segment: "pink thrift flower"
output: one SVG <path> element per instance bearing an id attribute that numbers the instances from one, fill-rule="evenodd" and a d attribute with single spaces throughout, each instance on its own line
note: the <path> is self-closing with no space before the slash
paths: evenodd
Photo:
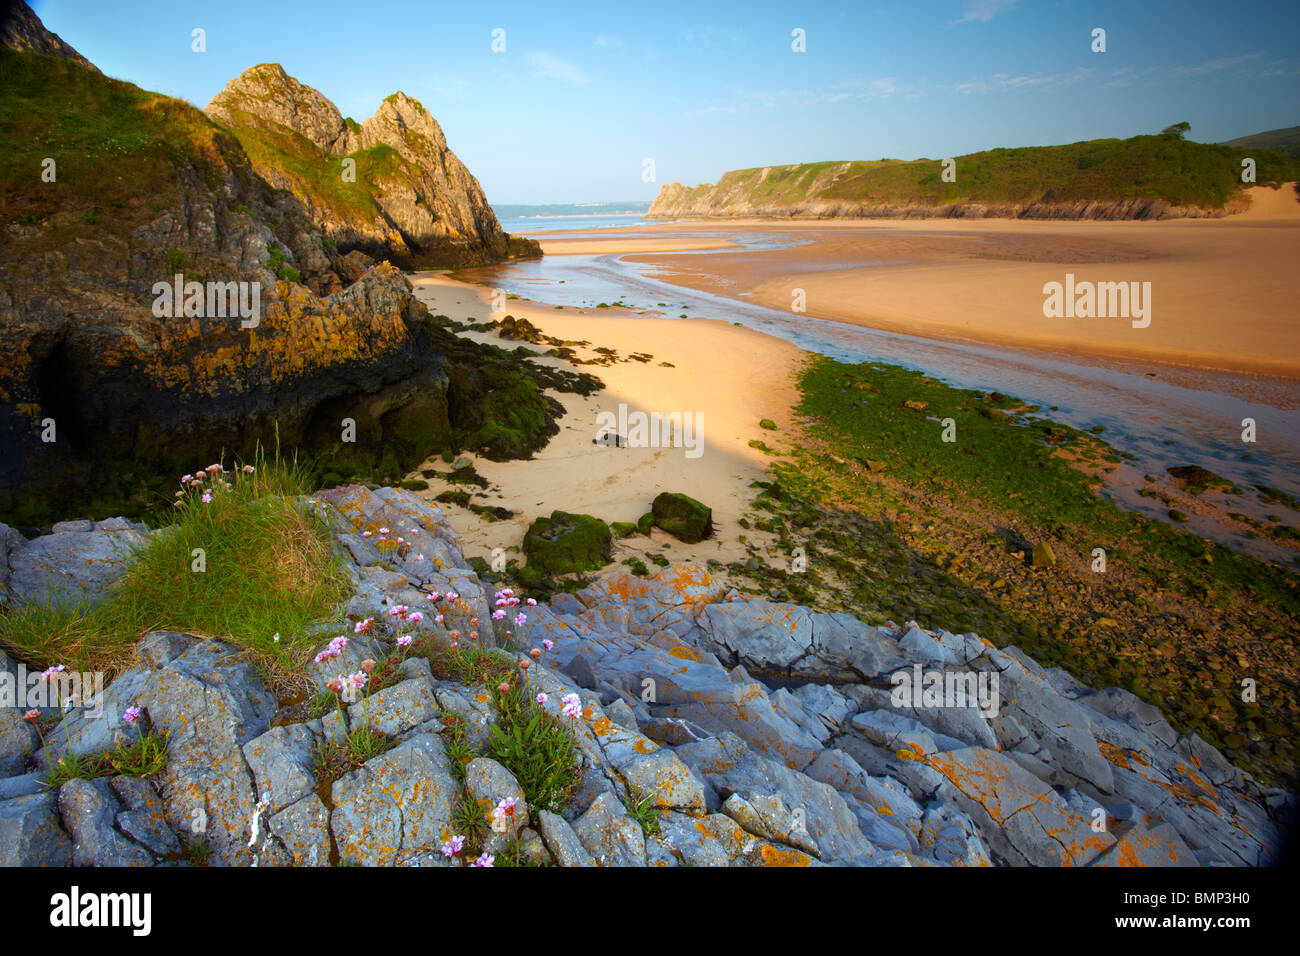
<path id="1" fill-rule="evenodd" d="M 554 642 L 549 639 L 544 639 L 542 642 L 543 648 L 547 651 L 552 650 L 554 646 Z"/>
<path id="2" fill-rule="evenodd" d="M 474 861 L 470 866 L 483 868 L 492 867 L 494 863 L 494 856 L 488 853 L 484 852 L 481 856 Z"/>
<path id="3" fill-rule="evenodd" d="M 399 647 L 406 648 L 412 644 L 413 639 L 410 635 L 403 635 L 396 640 Z"/>
<path id="4" fill-rule="evenodd" d="M 443 843 L 441 851 L 445 857 L 450 858 L 461 852 L 464 844 L 464 837 L 460 835 L 453 835 L 450 839 Z"/>
<path id="5" fill-rule="evenodd" d="M 133 724 L 140 716 L 141 712 L 139 706 L 130 706 L 123 714 L 123 719 L 126 724 Z"/>
<path id="6" fill-rule="evenodd" d="M 538 705 L 543 705 L 547 703 L 548 699 L 547 695 L 543 692 L 544 693 L 538 693 L 535 699 Z"/>
<path id="7" fill-rule="evenodd" d="M 64 671 L 65 669 L 64 665 L 55 665 L 42 672 L 41 677 L 44 680 L 53 680 L 54 676 Z"/>

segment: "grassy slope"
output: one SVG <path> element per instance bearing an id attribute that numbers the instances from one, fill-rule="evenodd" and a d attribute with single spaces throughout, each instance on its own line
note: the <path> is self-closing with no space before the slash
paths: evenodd
<path id="1" fill-rule="evenodd" d="M 850 365 L 814 358 L 803 375 L 801 413 L 811 420 L 803 446 L 773 460 L 777 484 L 758 495 L 751 521 L 780 535 L 783 553 L 804 546 L 809 564 L 805 573 L 787 573 L 769 565 L 754 576 L 759 590 L 830 610 L 841 608 L 871 621 L 917 619 L 927 626 L 976 631 L 999 645 L 1016 644 L 1045 663 L 1060 665 L 1093 687 L 1124 686 L 1165 711 L 1175 728 L 1197 731 L 1245 768 L 1275 780 L 1296 777 L 1300 702 L 1292 636 L 1300 623 L 1298 576 L 1121 509 L 1095 494 L 1097 479 L 1068 463 L 1073 459 L 1101 472 L 1119 457 L 1097 438 L 1037 417 L 1012 399 L 955 389 L 915 372 L 887 365 Z M 1055 568 L 1031 567 L 1021 552 L 1045 539 L 1059 558 Z M 1260 684 L 1259 703 L 1242 702 L 1239 682 L 1253 676 Z M 957 423 L 957 442 L 941 442 L 941 419 L 951 417 Z M 1094 547 L 1106 552 L 1106 572 L 1092 571 Z M 854 460 L 883 463 L 885 470 L 872 473 Z M 929 403 L 922 412 L 906 407 L 907 401 Z"/>
<path id="2" fill-rule="evenodd" d="M 939 160 L 849 162 L 823 162 L 771 168 L 765 179 L 760 168 L 726 172 L 715 189 L 740 188 L 753 204 L 779 207 L 812 200 L 933 205 L 960 203 L 1014 203 L 1161 199 L 1174 204 L 1219 208 L 1240 188 L 1241 150 L 1224 145 L 1189 142 L 1175 136 L 1153 135 L 1122 140 L 1104 139 L 1057 146 L 997 149 L 956 157 L 956 182 L 944 183 Z M 1300 159 L 1260 149 L 1256 153 L 1258 183 L 1276 183 L 1300 180 Z M 688 189 L 687 199 L 705 194 L 708 187 Z M 836 177 L 835 173 L 841 166 L 849 167 Z"/>
<path id="3" fill-rule="evenodd" d="M 0 646 L 38 669 L 59 664 L 78 670 L 102 670 L 112 675 L 129 663 L 133 643 L 147 630 L 173 630 L 231 641 L 248 652 L 273 687 L 281 691 L 302 683 L 299 671 L 322 640 L 316 626 L 340 614 L 348 583 L 331 548 L 328 529 L 294 499 L 308 488 L 303 472 L 287 463 L 260 461 L 251 477 L 236 468 L 222 476 L 234 486 L 229 491 L 211 482 L 212 502 L 200 501 L 201 489 L 189 489 L 169 526 L 149 538 L 132 559 L 125 575 L 101 606 L 29 603 L 0 615 Z M 195 549 L 203 549 L 202 565 L 196 565 Z"/>
<path id="4" fill-rule="evenodd" d="M 293 183 L 292 190 L 301 199 L 343 221 L 384 221 L 373 196 L 383 192 L 388 184 L 400 181 L 414 182 L 419 173 L 391 147 L 382 145 L 356 151 L 348 157 L 356 162 L 356 182 L 346 182 L 341 174 L 344 157 L 332 156 L 299 133 L 277 125 L 270 126 L 253 114 L 235 111 L 236 125 L 232 131 L 262 176 L 274 179 L 279 172 Z"/>
<path id="5" fill-rule="evenodd" d="M 1271 150 L 1294 157 L 1300 158 L 1300 126 L 1295 126 L 1262 132 L 1228 141 L 1224 145 L 1237 148 L 1254 148 Z"/>
<path id="6" fill-rule="evenodd" d="M 80 237 L 127 236 L 137 226 L 150 219 L 176 196 L 179 166 L 192 165 L 201 171 L 248 167 L 237 142 L 187 102 L 138 89 L 131 84 L 93 73 L 68 61 L 0 48 L 0 139 L 5 143 L 6 159 L 0 166 L 0 218 L 47 223 L 50 244 L 63 245 Z M 42 182 L 42 162 L 47 156 L 57 162 L 57 182 Z"/>

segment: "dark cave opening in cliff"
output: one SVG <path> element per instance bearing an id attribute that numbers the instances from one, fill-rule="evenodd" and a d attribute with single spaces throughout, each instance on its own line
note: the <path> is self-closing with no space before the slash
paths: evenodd
<path id="1" fill-rule="evenodd" d="M 60 339 L 39 362 L 34 381 L 41 425 L 37 432 L 43 432 L 45 419 L 54 419 L 55 448 L 65 456 L 87 452 L 94 429 L 89 419 L 92 409 L 79 384 L 79 364 L 64 340 Z"/>

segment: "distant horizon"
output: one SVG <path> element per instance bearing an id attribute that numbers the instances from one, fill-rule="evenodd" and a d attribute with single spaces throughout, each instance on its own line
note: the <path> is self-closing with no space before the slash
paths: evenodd
<path id="1" fill-rule="evenodd" d="M 43 22 L 108 75 L 203 106 L 233 78 L 254 65 L 272 61 L 334 102 L 343 115 L 363 120 L 397 89 L 421 101 L 444 129 L 450 147 L 479 181 L 493 206 L 593 202 L 592 196 L 619 195 L 649 203 L 664 182 L 715 183 L 727 170 L 851 160 L 942 158 L 993 149 L 1040 146 L 1153 133 L 1174 122 L 1191 122 L 1190 140 L 1214 143 L 1290 126 L 1300 97 L 1300 4 L 1268 0 L 1244 17 L 1207 0 L 1129 5 L 1119 2 L 1031 4 L 1024 0 L 941 0 L 920 4 L 789 5 L 757 0 L 740 16 L 726 4 L 666 2 L 651 19 L 638 9 L 591 12 L 580 4 L 502 5 L 488 12 L 374 0 L 360 19 L 341 0 L 267 5 L 239 0 L 199 12 L 110 0 L 34 0 L 32 7 Z M 192 50 L 193 30 L 203 30 L 204 51 Z M 1105 51 L 1094 51 L 1097 29 L 1104 30 Z M 307 14 L 317 29 L 302 29 Z"/>

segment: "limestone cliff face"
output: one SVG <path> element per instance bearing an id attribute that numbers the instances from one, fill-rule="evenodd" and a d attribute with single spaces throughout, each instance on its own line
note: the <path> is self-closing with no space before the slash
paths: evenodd
<path id="1" fill-rule="evenodd" d="M 39 169 L 51 143 L 75 141 L 89 119 L 114 118 L 112 148 L 57 151 L 58 181 L 10 177 L 0 188 L 0 496 L 0 511 L 34 528 L 44 515 L 89 514 L 88 501 L 108 501 L 133 512 L 170 494 L 172 477 L 226 456 L 279 445 L 352 473 L 404 474 L 407 467 L 439 449 L 469 447 L 502 457 L 526 455 L 552 435 L 558 404 L 542 395 L 521 363 L 460 338 L 429 315 L 398 268 L 334 248 L 299 199 L 262 178 L 235 137 L 189 105 L 92 72 L 74 61 L 0 47 L 0 94 L 16 108 L 0 113 L 0 135 L 16 168 Z M 416 148 L 441 149 L 441 133 L 406 104 L 395 103 L 370 126 L 373 143 L 408 133 Z M 340 130 L 344 150 L 350 129 L 300 90 L 270 111 L 321 140 Z M 211 306 L 211 285 L 257 292 L 260 308 L 255 326 Z M 176 282 L 203 288 L 203 305 L 190 313 L 160 311 L 158 285 Z M 503 405 L 527 421 L 502 428 L 489 411 Z M 447 157 L 436 175 L 472 178 Z M 340 445 L 344 418 L 355 422 L 355 443 Z"/>
<path id="2" fill-rule="evenodd" d="M 1150 170 L 1219 162 L 1217 146 L 1137 136 L 1129 140 L 993 151 L 955 158 L 965 177 L 943 181 L 938 161 L 823 162 L 727 171 L 716 183 L 689 187 L 676 182 L 663 185 L 645 217 L 651 219 L 702 218 L 999 218 L 1132 220 L 1221 217 L 1243 208 L 1236 183 L 1199 182 L 1200 195 L 1216 197 L 1200 202 L 1168 200 L 1170 184 L 1150 174 Z M 1269 173 L 1287 182 L 1292 171 L 1279 164 L 1270 158 Z M 1147 169 L 1147 181 L 1133 182 L 1130 169 Z"/>
<path id="3" fill-rule="evenodd" d="M 233 80 L 204 109 L 209 117 L 232 130 L 248 151 L 259 174 L 278 187 L 290 189 L 304 204 L 329 239 L 343 250 L 357 249 L 405 264 L 432 265 L 481 262 L 521 253 L 538 254 L 535 245 L 506 236 L 475 178 L 449 148 L 439 124 L 419 102 L 398 91 L 384 100 L 374 115 L 359 125 L 345 118 L 325 96 L 288 75 L 278 63 L 252 67 Z"/>
<path id="4" fill-rule="evenodd" d="M 230 128 L 248 122 L 240 113 L 262 123 L 281 126 L 300 134 L 327 152 L 336 155 L 345 155 L 360 147 L 336 106 L 319 92 L 288 75 L 279 64 L 264 64 L 250 68 L 228 83 L 225 89 L 215 97 L 204 110 L 212 119 Z"/>
<path id="5" fill-rule="evenodd" d="M 87 69 L 98 72 L 97 68 L 57 35 L 47 30 L 39 19 L 24 0 L 4 0 L 0 7 L 0 45 L 19 51 L 27 51 L 72 61 Z"/>
<path id="6" fill-rule="evenodd" d="M 651 219 L 714 218 L 779 218 L 818 219 L 850 218 L 929 219 L 956 218 L 1008 218 L 1086 220 L 1150 220 L 1184 218 L 1218 218 L 1230 214 L 1232 208 L 1212 209 L 1175 205 L 1161 199 L 1134 199 L 1110 201 L 1080 200 L 1064 202 L 927 204 L 904 202 L 867 202 L 809 197 L 790 201 L 773 202 L 758 195 L 746 185 L 731 182 L 725 177 L 716 184 L 705 184 L 691 188 L 676 182 L 663 185 L 644 218 Z"/>

